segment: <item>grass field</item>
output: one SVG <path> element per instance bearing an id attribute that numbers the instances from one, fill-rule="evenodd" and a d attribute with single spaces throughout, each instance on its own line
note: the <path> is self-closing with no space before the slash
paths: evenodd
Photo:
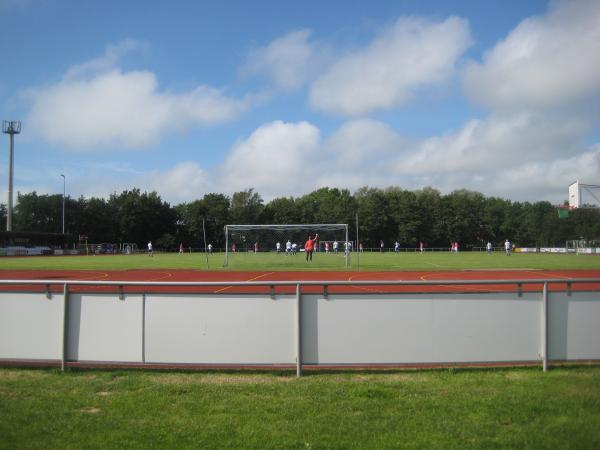
<path id="1" fill-rule="evenodd" d="M 201 253 L 187 254 L 180 255 L 176 253 L 158 253 L 151 258 L 144 254 L 131 255 L 72 256 L 26 257 L 0 257 L 0 270 L 26 270 L 30 269 L 45 270 L 119 270 L 146 269 L 191 269 L 221 271 L 256 271 L 345 270 L 343 254 L 315 254 L 313 262 L 306 262 L 304 254 L 300 253 L 293 257 L 273 253 L 245 254 L 239 253 L 231 257 L 227 268 L 223 267 L 224 255 L 220 253 L 209 255 L 208 264 L 205 255 Z M 499 252 L 489 255 L 483 252 L 463 252 L 456 254 L 448 252 L 426 252 L 422 254 L 410 252 L 397 253 L 367 253 L 361 253 L 358 260 L 356 253 L 352 254 L 349 270 L 374 271 L 432 271 L 478 269 L 569 269 L 600 269 L 600 255 L 548 254 L 514 253 L 509 257 Z"/>
<path id="2" fill-rule="evenodd" d="M 346 448 L 368 449 L 379 448 L 566 448 L 589 449 L 600 448 L 600 367 L 571 367 L 554 369 L 547 373 L 535 368 L 480 370 L 402 371 L 331 373 L 313 373 L 298 379 L 291 373 L 205 373 L 113 371 L 73 371 L 0 369 L 0 449 L 223 448 L 302 448 L 323 449 Z"/>

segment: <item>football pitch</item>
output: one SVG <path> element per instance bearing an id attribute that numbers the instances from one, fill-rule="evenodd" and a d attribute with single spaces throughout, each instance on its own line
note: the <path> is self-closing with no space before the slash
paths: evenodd
<path id="1" fill-rule="evenodd" d="M 347 269 L 343 253 L 336 254 L 315 253 L 312 261 L 306 261 L 304 252 L 289 257 L 283 253 L 266 252 L 257 254 L 251 253 L 237 253 L 229 256 L 229 265 L 224 267 L 224 253 L 214 253 L 208 256 L 203 253 L 155 253 L 152 258 L 145 254 L 126 255 L 70 256 L 13 257 L 0 258 L 0 270 L 96 270 L 177 269 L 226 272 L 247 271 L 399 271 L 504 270 L 600 270 L 600 255 L 553 254 L 547 253 L 514 253 L 509 256 L 500 252 L 489 254 L 482 252 L 461 252 L 456 254 L 448 252 L 399 252 L 380 252 L 351 253 Z"/>

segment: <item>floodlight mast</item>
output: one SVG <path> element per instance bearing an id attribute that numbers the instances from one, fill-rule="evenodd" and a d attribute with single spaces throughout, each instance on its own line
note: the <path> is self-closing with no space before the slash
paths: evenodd
<path id="1" fill-rule="evenodd" d="M 9 135 L 9 161 L 8 194 L 7 217 L 7 231 L 12 231 L 13 196 L 13 182 L 14 160 L 14 135 L 20 133 L 21 129 L 21 121 L 10 121 L 4 120 L 2 126 L 2 132 Z"/>

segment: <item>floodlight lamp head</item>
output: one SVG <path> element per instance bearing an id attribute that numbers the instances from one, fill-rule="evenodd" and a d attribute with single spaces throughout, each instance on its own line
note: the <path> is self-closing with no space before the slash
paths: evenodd
<path id="1" fill-rule="evenodd" d="M 8 134 L 19 134 L 21 131 L 21 122 L 19 121 L 11 121 L 3 120 L 2 127 L 3 133 Z"/>

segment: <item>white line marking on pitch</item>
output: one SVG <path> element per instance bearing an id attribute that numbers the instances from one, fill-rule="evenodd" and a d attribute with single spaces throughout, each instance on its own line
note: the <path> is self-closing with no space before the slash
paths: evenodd
<path id="1" fill-rule="evenodd" d="M 573 277 L 563 275 L 550 272 L 545 272 L 544 270 L 543 275 L 564 279 L 565 278 L 569 279 L 573 279 Z"/>
<path id="2" fill-rule="evenodd" d="M 361 286 L 354 285 L 350 285 L 350 287 L 352 287 L 356 289 L 361 289 L 368 292 L 381 293 L 385 293 L 385 292 Z M 348 281 L 352 281 L 352 277 L 351 275 L 348 279 Z"/>
<path id="3" fill-rule="evenodd" d="M 167 274 L 166 275 L 152 280 L 146 280 L 149 281 L 157 281 L 168 278 L 172 277 L 172 273 L 167 272 L 163 272 Z"/>
<path id="4" fill-rule="evenodd" d="M 435 267 L 444 267 L 444 266 L 437 264 L 425 261 L 426 264 L 429 264 Z"/>
<path id="5" fill-rule="evenodd" d="M 480 290 L 476 287 L 475 287 L 464 285 L 447 285 L 443 284 L 438 286 L 442 286 L 455 289 L 459 289 L 462 291 L 466 290 L 469 291 L 474 291 L 478 292 Z M 423 281 L 445 281 L 443 280 L 437 280 L 427 279 L 427 276 L 424 275 L 419 278 Z M 506 292 L 504 291 L 505 290 L 488 288 L 488 291 L 493 292 Z"/>
<path id="6" fill-rule="evenodd" d="M 257 280 L 260 278 L 276 273 L 274 272 L 268 272 L 270 273 L 265 273 L 255 277 L 249 280 L 246 280 L 246 282 L 249 282 Z M 232 286 L 227 286 L 225 287 L 214 291 L 214 293 L 219 293 L 225 290 L 232 288 Z"/>

